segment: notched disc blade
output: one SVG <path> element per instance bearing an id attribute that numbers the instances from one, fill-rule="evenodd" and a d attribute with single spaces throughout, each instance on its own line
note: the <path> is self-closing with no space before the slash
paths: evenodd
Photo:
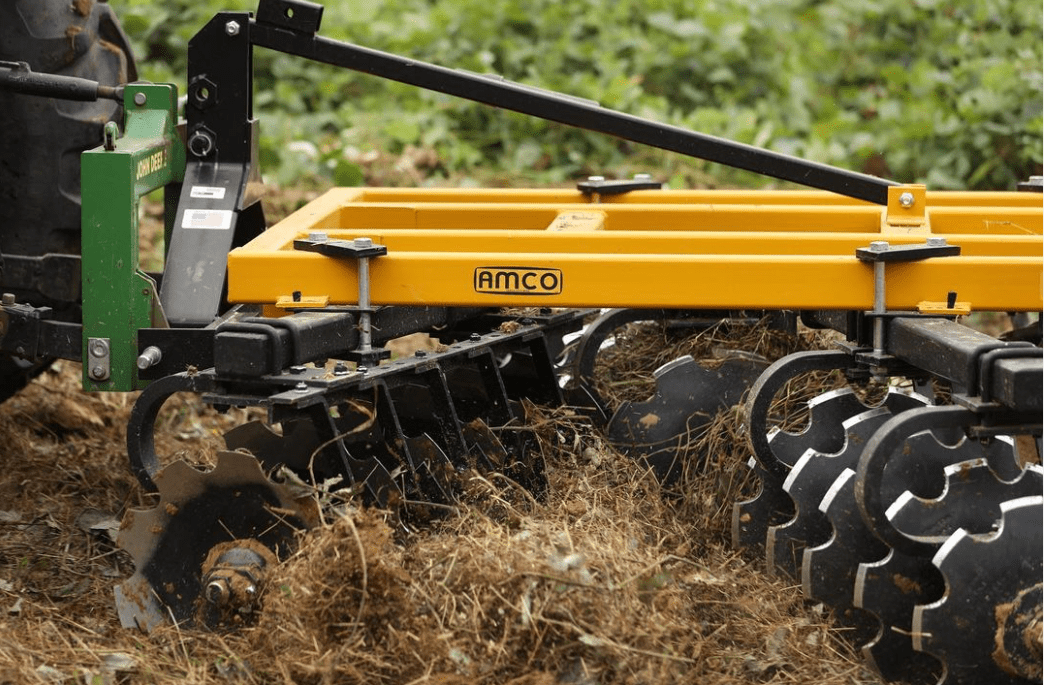
<path id="1" fill-rule="evenodd" d="M 117 588 L 117 603 L 122 625 L 150 630 L 171 618 L 180 623 L 193 624 L 202 588 L 202 566 L 210 550 L 220 543 L 243 539 L 253 539 L 283 557 L 288 551 L 296 531 L 314 525 L 318 518 L 317 505 L 310 499 L 300 500 L 287 488 L 267 479 L 256 460 L 250 455 L 238 452 L 220 452 L 213 471 L 202 473 L 182 462 L 175 462 L 159 473 L 155 479 L 161 499 L 153 510 L 132 513 L 120 532 L 119 545 L 133 554 L 136 573 Z"/>
<path id="2" fill-rule="evenodd" d="M 877 632 L 877 622 L 869 614 L 853 605 L 853 590 L 859 560 L 868 556 L 873 560 L 887 554 L 888 548 L 872 534 L 862 522 L 855 500 L 855 472 L 847 467 L 833 483 L 821 502 L 820 509 L 830 521 L 832 530 L 830 538 L 825 544 L 804 549 L 801 573 L 803 590 L 808 597 L 825 603 L 833 609 L 836 617 L 851 629 L 850 637 L 857 645 L 869 641 Z"/>
<path id="3" fill-rule="evenodd" d="M 933 564 L 943 573 L 947 587 L 942 598 L 930 604 L 916 606 L 913 616 L 913 647 L 934 655 L 944 663 L 945 671 L 940 683 L 947 685 L 970 682 L 999 684 L 1039 682 L 1042 674 L 1039 591 L 1042 575 L 1042 552 L 1044 520 L 1044 499 L 1040 495 L 1012 500 L 1001 504 L 1002 523 L 996 533 L 978 536 L 957 529 L 933 557 Z"/>
<path id="4" fill-rule="evenodd" d="M 793 468 L 784 483 L 784 489 L 794 502 L 795 515 L 785 523 L 769 528 L 766 540 L 766 558 L 770 572 L 783 574 L 799 580 L 803 552 L 806 547 L 822 544 L 828 540 L 831 532 L 829 522 L 819 509 L 820 502 L 839 475 L 847 468 L 855 468 L 866 441 L 892 414 L 886 409 L 881 408 L 865 412 L 844 422 L 847 438 L 841 451 L 830 455 L 809 450 Z"/>
<path id="5" fill-rule="evenodd" d="M 769 434 L 768 442 L 774 458 L 789 467 L 793 467 L 805 452 L 811 450 L 826 454 L 839 452 L 844 448 L 846 436 L 844 422 L 871 409 L 861 401 L 851 388 L 841 388 L 818 395 L 808 402 L 809 422 L 801 432 L 790 432 L 774 429 Z M 794 501 L 783 491 L 783 478 L 775 476 L 762 467 L 754 457 L 748 463 L 761 485 L 757 494 L 747 500 L 736 503 L 733 509 L 732 529 L 733 545 L 763 551 L 769 527 L 783 524 L 794 516 Z M 889 391 L 881 405 L 894 413 L 927 404 L 927 400 L 921 396 Z"/>
<path id="6" fill-rule="evenodd" d="M 675 478 L 681 470 L 677 460 L 680 450 L 703 434 L 707 425 L 718 411 L 737 404 L 744 393 L 766 367 L 766 362 L 742 358 L 727 359 L 718 369 L 705 369 L 695 362 L 691 356 L 685 356 L 664 365 L 655 371 L 656 389 L 653 396 L 645 402 L 625 402 L 617 409 L 606 429 L 609 439 L 618 449 L 632 457 L 645 459 L 661 479 Z"/>
<path id="7" fill-rule="evenodd" d="M 235 427 L 225 433 L 224 439 L 229 450 L 245 450 L 253 454 L 267 471 L 282 465 L 296 471 L 306 471 L 315 452 L 322 443 L 311 421 L 285 421 L 282 425 L 283 434 L 279 434 L 260 421 L 252 421 Z"/>

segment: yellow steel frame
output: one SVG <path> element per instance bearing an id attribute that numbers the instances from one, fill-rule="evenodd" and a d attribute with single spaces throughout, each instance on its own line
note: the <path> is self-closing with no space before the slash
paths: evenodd
<path id="1" fill-rule="evenodd" d="M 273 305 L 297 292 L 314 304 L 355 304 L 358 292 L 355 262 L 294 250 L 293 241 L 320 230 L 333 239 L 370 238 L 389 252 L 370 261 L 371 300 L 374 305 L 733 308 L 770 309 L 871 309 L 873 305 L 873 267 L 856 259 L 855 250 L 881 240 L 895 245 L 921 243 L 931 234 L 961 247 L 961 255 L 887 266 L 887 308 L 907 311 L 945 300 L 950 290 L 976 310 L 1034 311 L 1042 309 L 1043 219 L 1041 194 L 990 192 L 925 192 L 923 186 L 892 187 L 887 208 L 817 191 L 637 191 L 615 196 L 590 196 L 566 190 L 333 189 L 229 255 L 229 300 Z"/>

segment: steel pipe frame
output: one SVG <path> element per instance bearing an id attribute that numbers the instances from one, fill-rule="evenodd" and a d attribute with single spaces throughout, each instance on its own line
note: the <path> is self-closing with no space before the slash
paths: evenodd
<path id="1" fill-rule="evenodd" d="M 371 304 L 474 306 L 568 306 L 870 310 L 874 303 L 873 268 L 856 260 L 855 250 L 879 239 L 895 245 L 923 243 L 928 234 L 886 224 L 887 209 L 826 193 L 805 191 L 638 191 L 599 202 L 578 192 L 558 190 L 462 190 L 333 189 L 229 256 L 229 300 L 269 305 L 293 292 L 328 296 L 333 304 L 355 304 L 359 293 L 355 263 L 292 250 L 293 240 L 320 229 L 332 239 L 371 238 L 389 252 L 371 263 Z M 888 266 L 887 309 L 913 311 L 922 301 L 945 301 L 949 290 L 977 310 L 1040 311 L 1043 225 L 1039 195 L 1024 193 L 929 193 L 926 215 L 931 233 L 961 247 L 962 255 Z M 506 292 L 476 292 L 477 270 L 560 273 L 560 287 Z M 561 217 L 579 217 L 576 230 L 562 229 Z"/>

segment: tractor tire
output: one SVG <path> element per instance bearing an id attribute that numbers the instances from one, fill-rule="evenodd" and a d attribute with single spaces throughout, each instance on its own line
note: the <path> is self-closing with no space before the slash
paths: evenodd
<path id="1" fill-rule="evenodd" d="M 17 94 L 0 90 L 0 256 L 0 291 L 13 294 L 18 302 L 53 308 L 54 318 L 66 321 L 80 321 L 79 273 L 37 271 L 31 281 L 24 280 L 31 269 L 14 267 L 18 257 L 35 257 L 50 254 L 80 255 L 80 153 L 101 143 L 104 124 L 122 116 L 122 106 L 113 101 L 77 102 Z M 6 0 L 0 3 L 0 60 L 27 62 L 33 71 L 88 78 L 111 86 L 136 80 L 137 74 L 127 38 L 109 5 L 91 0 Z M 0 401 L 11 396 L 51 364 L 49 359 L 28 360 L 0 353 Z"/>

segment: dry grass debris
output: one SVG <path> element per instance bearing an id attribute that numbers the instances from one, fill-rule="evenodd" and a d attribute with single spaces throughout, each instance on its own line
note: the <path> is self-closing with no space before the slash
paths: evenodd
<path id="1" fill-rule="evenodd" d="M 856 682 L 866 678 L 823 616 L 804 606 L 792 587 L 768 580 L 720 540 L 703 540 L 703 532 L 638 464 L 606 448 L 595 433 L 578 432 L 579 454 L 561 446 L 559 424 L 577 435 L 575 417 L 549 415 L 543 435 L 553 493 L 547 502 L 515 505 L 510 491 L 482 478 L 485 497 L 432 527 L 402 538 L 378 511 L 348 508 L 322 529 L 307 535 L 298 553 L 281 567 L 271 586 L 260 626 L 242 635 L 257 652 L 284 654 L 278 666 L 285 683 L 510 683 L 522 675 L 556 683 L 637 683 Z"/>
<path id="2" fill-rule="evenodd" d="M 345 503 L 327 512 L 325 524 L 303 535 L 297 552 L 273 572 L 258 624 L 229 634 L 166 628 L 147 636 L 120 628 L 112 604 L 112 586 L 131 573 L 129 559 L 112 545 L 111 522 L 130 507 L 146 505 L 126 467 L 122 433 L 132 398 L 119 395 L 87 396 L 77 389 L 78 366 L 64 364 L 0 407 L 5 467 L 0 479 L 0 678 L 0 683 L 335 683 L 548 685 L 562 683 L 875 683 L 822 613 L 805 604 L 794 587 L 765 577 L 760 566 L 728 547 L 728 511 L 740 492 L 746 448 L 737 412 L 724 412 L 693 449 L 710 455 L 666 492 L 640 464 L 613 451 L 590 424 L 569 409 L 528 408 L 548 467 L 549 497 L 537 502 L 503 478 L 474 476 L 469 501 L 421 531 L 405 531 L 389 513 Z M 164 429 L 161 448 L 202 461 L 226 422 L 244 417 L 215 418 L 187 402 Z M 829 378 L 792 391 L 795 401 L 838 381 Z M 721 346 L 720 332 L 690 345 Z"/>

